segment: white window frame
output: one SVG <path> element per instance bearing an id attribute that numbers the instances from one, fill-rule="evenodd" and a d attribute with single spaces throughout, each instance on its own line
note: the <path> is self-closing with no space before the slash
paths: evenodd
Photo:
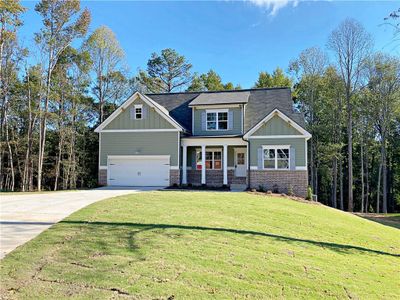
<path id="1" fill-rule="evenodd" d="M 217 110 L 206 110 L 206 131 L 225 131 L 229 130 L 229 110 L 227 109 L 219 109 Z M 227 124 L 226 129 L 220 129 L 219 126 L 219 122 L 218 117 L 220 113 L 227 113 L 226 126 Z M 208 121 L 208 114 L 212 114 L 210 113 L 214 113 L 216 114 L 216 118 L 215 121 Z M 214 129 L 209 129 L 208 127 L 208 123 L 211 122 L 216 122 L 216 128 Z"/>
<path id="2" fill-rule="evenodd" d="M 211 152 L 212 154 L 212 160 L 211 158 L 212 164 L 212 168 L 208 169 L 206 167 L 206 170 L 222 170 L 223 160 L 223 150 L 218 148 L 215 148 L 211 149 L 206 149 L 206 156 L 208 152 Z M 196 167 L 199 165 L 201 166 L 202 164 L 202 159 L 198 161 L 199 154 L 200 156 L 202 152 L 201 149 L 196 149 L 195 166 L 196 164 L 195 168 L 196 170 L 201 170 L 201 168 L 199 169 Z M 215 168 L 215 152 L 219 152 L 221 153 L 221 157 L 220 159 L 221 163 L 221 167 L 219 168 Z"/>
<path id="3" fill-rule="evenodd" d="M 290 165 L 290 159 L 291 161 L 290 154 L 290 145 L 264 145 L 262 146 L 263 152 L 262 151 L 263 159 L 263 165 L 262 165 L 264 170 L 290 170 L 291 166 Z M 288 150 L 288 168 L 278 168 L 278 157 L 277 153 L 278 149 L 284 149 Z M 273 150 L 275 151 L 274 164 L 274 168 L 265 168 L 265 150 Z"/>
<path id="4" fill-rule="evenodd" d="M 143 105 L 139 104 L 141 105 L 134 105 L 134 114 L 135 120 L 142 120 L 143 118 Z M 137 109 L 140 109 L 140 112 L 137 112 Z M 137 114 L 140 114 L 140 118 L 136 117 L 139 115 Z"/>

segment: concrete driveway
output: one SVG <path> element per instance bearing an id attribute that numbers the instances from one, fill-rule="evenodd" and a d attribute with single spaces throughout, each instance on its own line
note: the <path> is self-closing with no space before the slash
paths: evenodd
<path id="1" fill-rule="evenodd" d="M 92 203 L 111 197 L 144 191 L 154 190 L 154 187 L 134 188 L 105 187 L 97 189 L 80 191 L 52 192 L 48 193 L 6 194 L 0 194 L 0 259 L 13 250 L 36 236 L 54 224 L 60 221 L 72 213 Z"/>

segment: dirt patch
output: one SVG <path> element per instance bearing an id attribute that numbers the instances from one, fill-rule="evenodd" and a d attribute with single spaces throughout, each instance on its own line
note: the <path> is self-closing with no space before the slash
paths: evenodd
<path id="1" fill-rule="evenodd" d="M 276 197 L 281 197 L 290 199 L 296 201 L 309 204 L 318 205 L 324 205 L 319 202 L 306 200 L 307 199 L 295 196 L 290 196 L 285 194 L 271 193 L 265 192 L 251 191 L 246 192 L 253 195 L 267 196 Z"/>

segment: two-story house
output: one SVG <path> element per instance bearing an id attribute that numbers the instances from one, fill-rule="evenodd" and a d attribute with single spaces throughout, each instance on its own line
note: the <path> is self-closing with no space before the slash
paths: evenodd
<path id="1" fill-rule="evenodd" d="M 308 184 L 307 165 L 307 141 L 311 136 L 304 128 L 304 120 L 302 114 L 293 111 L 290 88 L 269 88 L 228 91 L 151 94 L 146 95 L 136 92 L 101 124 L 95 130 L 99 135 L 99 181 L 100 185 L 119 186 L 159 186 L 182 185 L 232 186 L 246 188 L 262 188 L 282 192 L 293 191 L 296 195 L 305 196 Z"/>

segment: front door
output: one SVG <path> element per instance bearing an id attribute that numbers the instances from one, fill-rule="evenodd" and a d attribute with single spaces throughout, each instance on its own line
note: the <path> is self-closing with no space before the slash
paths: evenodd
<path id="1" fill-rule="evenodd" d="M 246 177 L 246 149 L 244 148 L 235 148 L 235 176 L 238 177 Z"/>

